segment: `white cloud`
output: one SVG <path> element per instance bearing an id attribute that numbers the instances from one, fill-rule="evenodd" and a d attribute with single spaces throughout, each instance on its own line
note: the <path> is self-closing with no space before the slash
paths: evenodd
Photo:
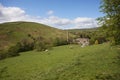
<path id="1" fill-rule="evenodd" d="M 74 20 L 75 28 L 88 28 L 97 27 L 97 23 L 95 19 L 93 18 L 81 17 L 76 18 Z"/>
<path id="2" fill-rule="evenodd" d="M 49 10 L 47 13 L 49 15 L 51 15 L 55 12 L 53 10 Z"/>
<path id="3" fill-rule="evenodd" d="M 48 25 L 53 26 L 57 28 L 63 29 L 74 28 L 88 28 L 97 27 L 97 21 L 93 18 L 82 17 L 78 17 L 74 19 L 62 18 L 55 16 L 51 15 L 55 12 L 51 10 L 49 11 L 48 12 L 49 17 L 48 15 L 48 17 L 32 16 L 26 14 L 24 10 L 18 7 L 6 7 L 0 4 L 0 23 L 6 22 L 21 21 L 28 21 L 42 23 Z"/>
<path id="4" fill-rule="evenodd" d="M 67 25 L 71 23 L 72 22 L 68 19 L 64 18 L 60 18 L 56 16 L 50 16 L 47 18 L 45 18 L 40 21 L 46 24 L 51 24 L 61 26 Z"/>
<path id="5" fill-rule="evenodd" d="M 26 19 L 24 18 L 28 16 L 26 14 L 25 16 L 25 11 L 17 7 L 5 7 L 1 5 L 0 6 L 0 22 L 14 21 L 22 20 Z"/>
<path id="6" fill-rule="evenodd" d="M 62 18 L 55 16 L 48 16 L 50 17 L 43 18 L 38 22 L 45 24 L 56 27 L 57 28 L 63 29 L 67 27 L 65 26 L 68 26 L 72 24 L 71 20 L 70 19 Z"/>

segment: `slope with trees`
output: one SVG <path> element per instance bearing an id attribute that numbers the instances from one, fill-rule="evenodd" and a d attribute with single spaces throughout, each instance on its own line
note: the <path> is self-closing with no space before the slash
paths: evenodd
<path id="1" fill-rule="evenodd" d="M 8 22 L 10 23 L 6 23 L 0 24 L 0 59 L 1 59 L 11 56 L 15 56 L 20 55 L 17 53 L 31 50 L 34 50 L 41 51 L 51 47 L 54 46 L 62 45 L 67 44 L 67 42 L 66 35 L 67 37 L 66 31 L 58 29 L 45 25 L 37 23 L 29 22 Z M 71 36 L 68 38 L 72 38 L 74 36 L 70 34 L 69 36 Z"/>

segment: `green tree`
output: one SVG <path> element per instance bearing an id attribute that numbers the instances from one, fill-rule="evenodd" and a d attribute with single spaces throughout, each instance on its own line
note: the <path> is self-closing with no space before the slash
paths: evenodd
<path id="1" fill-rule="evenodd" d="M 0 50 L 0 60 L 1 60 L 7 57 L 7 53 L 6 55 L 7 52 L 4 50 Z"/>
<path id="2" fill-rule="evenodd" d="M 12 46 L 8 49 L 7 56 L 8 57 L 18 56 L 20 51 L 21 46 L 18 42 L 16 45 Z"/>
<path id="3" fill-rule="evenodd" d="M 100 8 L 101 9 L 101 13 L 102 12 L 106 15 L 103 17 L 97 19 L 101 22 L 102 26 L 104 32 L 106 32 L 106 35 L 110 38 L 108 39 L 113 39 L 111 41 L 116 43 L 113 44 L 120 44 L 120 0 L 102 0 Z"/>
<path id="4" fill-rule="evenodd" d="M 68 43 L 68 41 L 61 37 L 57 37 L 54 42 L 54 46 L 56 46 L 67 45 Z"/>
<path id="5" fill-rule="evenodd" d="M 38 51 L 43 51 L 47 49 L 50 49 L 52 46 L 50 41 L 43 38 L 44 37 L 38 36 L 40 37 L 36 38 L 34 45 L 34 49 L 36 49 Z"/>

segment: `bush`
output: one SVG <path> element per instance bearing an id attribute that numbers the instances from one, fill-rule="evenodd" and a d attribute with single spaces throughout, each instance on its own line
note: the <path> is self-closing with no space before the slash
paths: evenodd
<path id="1" fill-rule="evenodd" d="M 1 60 L 7 57 L 6 54 L 6 52 L 2 50 L 0 52 L 0 60 Z"/>
<path id="2" fill-rule="evenodd" d="M 10 57 L 14 56 L 18 56 L 21 48 L 21 45 L 19 44 L 15 44 L 17 45 L 12 46 L 8 49 L 7 56 Z"/>
<path id="3" fill-rule="evenodd" d="M 11 46 L 8 50 L 1 50 L 0 53 L 0 60 L 4 59 L 8 57 L 12 57 L 17 56 L 19 55 L 20 47 L 19 45 L 13 45 L 15 46 Z"/>
<path id="4" fill-rule="evenodd" d="M 20 42 L 19 42 L 14 45 L 9 47 L 8 50 L 3 50 L 5 51 L 1 50 L 0 53 L 0 60 L 8 57 L 12 57 L 20 55 L 19 52 L 30 51 L 28 50 L 33 50 L 34 46 L 34 43 L 27 40 L 28 39 L 24 39 Z"/>
<path id="5" fill-rule="evenodd" d="M 111 46 L 115 46 L 115 38 L 114 37 L 110 37 L 108 38 L 107 38 L 110 43 Z"/>
<path id="6" fill-rule="evenodd" d="M 57 37 L 54 42 L 54 46 L 68 45 L 66 44 L 68 44 L 67 40 L 60 38 Z"/>
<path id="7" fill-rule="evenodd" d="M 52 47 L 52 45 L 50 41 L 45 39 L 42 37 L 38 37 L 35 42 L 34 45 L 34 49 L 36 49 L 38 51 L 46 51 L 44 50 L 48 49 Z"/>
<path id="8" fill-rule="evenodd" d="M 34 48 L 38 51 L 43 51 L 48 48 L 46 47 L 44 42 L 37 42 L 36 41 L 35 46 Z"/>
<path id="9" fill-rule="evenodd" d="M 3 58 L 11 57 L 18 56 L 21 48 L 21 46 L 18 42 L 17 44 L 8 48 L 8 50 L 1 50 L 0 53 L 0 60 L 5 59 Z"/>
<path id="10" fill-rule="evenodd" d="M 20 44 L 20 52 L 28 51 L 33 50 L 34 46 L 34 41 L 32 40 L 25 39 L 21 40 L 18 44 Z"/>
<path id="11" fill-rule="evenodd" d="M 95 44 L 99 44 L 98 39 L 97 41 L 96 39 Z"/>

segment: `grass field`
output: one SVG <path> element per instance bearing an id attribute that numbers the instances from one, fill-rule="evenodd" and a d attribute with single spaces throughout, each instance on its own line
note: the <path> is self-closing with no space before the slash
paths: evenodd
<path id="1" fill-rule="evenodd" d="M 0 80 L 120 80 L 120 57 L 120 50 L 115 47 L 110 47 L 109 44 L 102 44 L 100 45 L 95 45 L 82 48 L 79 45 L 70 45 L 55 47 L 50 50 L 46 52 L 45 51 L 41 52 L 32 51 L 21 53 L 20 53 L 21 55 L 17 57 L 9 58 L 5 59 L 0 61 Z M 70 47 L 72 46 L 72 48 Z"/>

